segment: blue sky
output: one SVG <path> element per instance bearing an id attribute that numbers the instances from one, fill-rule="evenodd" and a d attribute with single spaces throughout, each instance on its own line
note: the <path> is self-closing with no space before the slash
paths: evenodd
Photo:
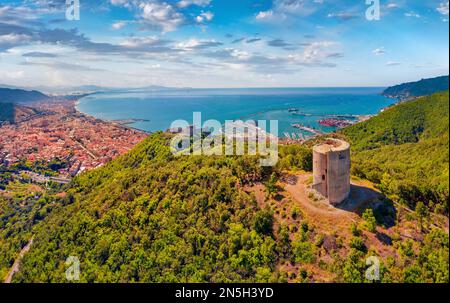
<path id="1" fill-rule="evenodd" d="M 70 21 L 66 19 L 66 0 L 0 0 L 0 83 L 13 86 L 66 88 L 87 85 L 98 85 L 112 87 L 138 87 L 152 85 L 179 87 L 319 87 L 342 86 L 385 86 L 449 73 L 449 23 L 449 2 L 442 0 L 380 0 L 380 20 L 371 21 L 366 18 L 367 0 L 188 0 L 81 0 L 80 20 Z"/>

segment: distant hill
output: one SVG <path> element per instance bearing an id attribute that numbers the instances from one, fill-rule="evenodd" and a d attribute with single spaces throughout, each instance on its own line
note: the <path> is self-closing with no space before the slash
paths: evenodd
<path id="1" fill-rule="evenodd" d="M 0 102 L 0 124 L 3 122 L 14 122 L 14 115 L 15 113 L 14 104 L 10 103 L 4 103 Z"/>
<path id="2" fill-rule="evenodd" d="M 0 103 L 27 103 L 39 101 L 44 101 L 49 99 L 50 97 L 40 92 L 33 90 L 27 90 L 7 88 L 0 88 Z"/>
<path id="3" fill-rule="evenodd" d="M 448 213 L 449 181 L 449 92 L 446 91 L 399 104 L 381 113 L 377 116 L 365 122 L 344 129 L 340 132 L 352 143 L 352 174 L 378 184 L 379 188 L 393 199 L 414 208 L 417 202 L 422 202 L 441 213 Z"/>
<path id="4" fill-rule="evenodd" d="M 408 99 L 414 97 L 429 95 L 434 93 L 444 91 L 449 89 L 449 76 L 442 76 L 434 78 L 427 79 L 423 79 L 419 81 L 406 83 L 390 87 L 383 91 L 383 95 L 388 97 L 397 99 L 402 100 Z"/>
<path id="5" fill-rule="evenodd" d="M 160 91 L 165 90 L 180 89 L 178 88 L 173 88 L 161 86 L 132 87 L 112 87 L 93 85 L 82 85 L 84 86 L 62 87 L 55 87 L 39 86 L 32 88 L 49 94 L 63 95 L 72 94 L 79 94 L 103 92 L 117 92 L 140 91 Z"/>
<path id="6" fill-rule="evenodd" d="M 16 123 L 20 122 L 29 118 L 29 117 L 39 113 L 39 110 L 29 107 L 13 103 L 0 103 L 0 124 L 4 123 L 2 122 Z"/>

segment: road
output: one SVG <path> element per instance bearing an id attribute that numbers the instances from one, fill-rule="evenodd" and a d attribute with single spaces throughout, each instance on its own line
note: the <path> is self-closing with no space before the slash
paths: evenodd
<path id="1" fill-rule="evenodd" d="M 19 255 L 15 261 L 9 273 L 4 282 L 7 283 L 11 283 L 13 277 L 15 273 L 19 271 L 20 267 L 20 264 L 23 257 L 30 249 L 33 243 L 33 241 L 34 237 L 32 237 L 28 243 L 21 251 Z"/>

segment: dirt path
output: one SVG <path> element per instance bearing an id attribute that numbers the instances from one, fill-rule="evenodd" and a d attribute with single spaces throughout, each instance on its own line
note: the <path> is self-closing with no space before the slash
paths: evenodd
<path id="1" fill-rule="evenodd" d="M 361 210 L 368 204 L 381 197 L 380 193 L 370 187 L 362 181 L 352 181 L 352 188 L 351 195 L 347 201 L 337 207 L 333 207 L 324 200 L 316 200 L 308 196 L 308 181 L 312 175 L 307 173 L 302 173 L 288 176 L 285 180 L 280 183 L 282 190 L 280 194 L 281 199 L 277 204 L 288 213 L 294 208 L 297 207 L 301 210 L 302 214 L 307 221 L 312 223 L 319 231 L 325 234 L 330 234 L 335 232 L 347 239 L 351 239 L 351 231 L 350 227 L 353 222 L 361 222 Z M 246 190 L 253 192 L 260 208 L 264 208 L 267 204 L 264 188 L 263 184 L 257 184 Z M 295 223 L 293 220 L 283 219 L 283 221 L 289 221 L 289 223 Z"/>
<path id="2" fill-rule="evenodd" d="M 4 282 L 7 283 L 11 283 L 13 277 L 15 273 L 19 271 L 20 267 L 20 264 L 23 257 L 30 249 L 33 243 L 33 241 L 34 237 L 32 237 L 25 247 L 22 249 L 18 257 L 15 261 L 9 273 Z"/>

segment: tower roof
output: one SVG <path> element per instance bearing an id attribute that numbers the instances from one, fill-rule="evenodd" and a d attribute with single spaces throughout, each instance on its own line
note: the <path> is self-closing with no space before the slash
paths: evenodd
<path id="1" fill-rule="evenodd" d="M 333 152 L 346 150 L 350 148 L 350 144 L 348 142 L 338 139 L 331 138 L 327 138 L 325 142 L 321 144 L 314 146 L 314 151 L 319 153 L 323 153 L 324 154 L 329 152 Z"/>

